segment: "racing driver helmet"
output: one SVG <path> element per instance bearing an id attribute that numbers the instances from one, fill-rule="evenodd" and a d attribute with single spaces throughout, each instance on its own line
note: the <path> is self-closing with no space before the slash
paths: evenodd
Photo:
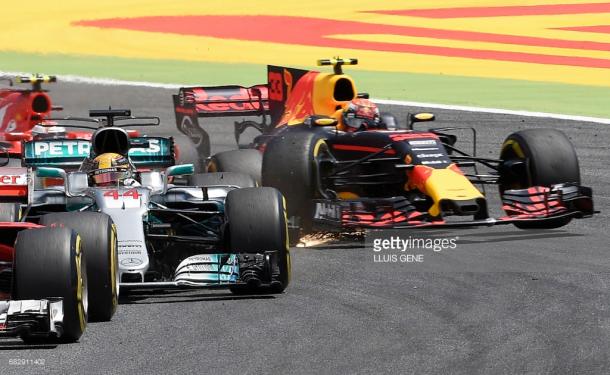
<path id="1" fill-rule="evenodd" d="M 121 182 L 132 177 L 133 175 L 131 165 L 127 157 L 121 155 L 116 153 L 104 153 L 96 157 L 95 157 L 88 173 L 90 181 L 93 186 L 110 186 L 117 185 Z"/>
<path id="2" fill-rule="evenodd" d="M 344 110 L 342 116 L 342 120 L 344 127 L 343 131 L 352 132 L 362 130 L 375 129 L 380 127 L 380 115 L 378 107 L 374 103 L 367 99 L 357 98 L 352 100 Z"/>

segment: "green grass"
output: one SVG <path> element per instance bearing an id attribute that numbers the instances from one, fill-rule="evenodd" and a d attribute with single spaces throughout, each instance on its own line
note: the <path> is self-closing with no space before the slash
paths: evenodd
<path id="1" fill-rule="evenodd" d="M 369 92 L 372 97 L 390 99 L 510 109 L 592 116 L 610 118 L 610 88 L 525 81 L 422 74 L 377 72 L 359 70 L 350 72 L 356 80 L 359 90 Z M 9 52 L 0 52 L 0 71 L 40 72 L 50 74 L 68 74 L 92 77 L 164 83 L 218 85 L 223 84 L 234 84 L 251 85 L 265 82 L 266 69 L 263 65 L 196 62 L 173 60 L 128 59 L 124 58 L 60 55 L 40 55 Z"/>
<path id="2" fill-rule="evenodd" d="M 518 80 L 494 79 L 437 75 L 412 74 L 406 73 L 398 74 L 382 72 L 359 72 L 353 75 L 357 80 L 359 90 L 370 89 L 371 97 L 449 104 L 556 113 L 610 118 L 610 87 L 575 85 Z"/>

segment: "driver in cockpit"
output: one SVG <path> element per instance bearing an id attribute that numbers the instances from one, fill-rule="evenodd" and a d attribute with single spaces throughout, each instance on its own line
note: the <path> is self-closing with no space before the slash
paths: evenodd
<path id="1" fill-rule="evenodd" d="M 381 123 L 380 112 L 376 104 L 367 99 L 361 98 L 357 98 L 352 100 L 342 112 L 337 127 L 340 131 L 352 132 L 379 129 L 383 129 L 386 127 Z"/>
<path id="2" fill-rule="evenodd" d="M 140 186 L 136 179 L 136 169 L 130 161 L 128 157 L 115 153 L 104 153 L 97 156 L 93 159 L 85 159 L 79 170 L 88 174 L 90 186 L 104 187 L 111 186 Z"/>

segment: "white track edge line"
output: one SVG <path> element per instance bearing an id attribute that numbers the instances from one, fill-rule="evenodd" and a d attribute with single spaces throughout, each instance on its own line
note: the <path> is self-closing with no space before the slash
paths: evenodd
<path id="1" fill-rule="evenodd" d="M 497 114 L 515 115 L 527 117 L 548 118 L 564 120 L 599 123 L 602 124 L 610 124 L 610 119 L 604 118 L 585 116 L 550 113 L 518 110 L 513 110 L 494 108 L 476 107 L 457 105 L 452 105 L 432 103 L 378 99 L 371 99 L 376 103 L 390 105 L 410 106 L 441 109 L 473 112 Z"/>
<path id="2" fill-rule="evenodd" d="M 187 87 L 190 85 L 184 84 L 170 84 L 140 81 L 132 81 L 107 78 L 97 78 L 74 75 L 54 75 L 62 82 L 91 84 L 109 86 L 130 86 L 169 89 L 175 89 L 183 87 Z M 0 71 L 0 76 L 8 76 L 31 75 L 31 73 L 17 72 L 12 72 Z"/>
<path id="3" fill-rule="evenodd" d="M 528 117 L 547 118 L 563 120 L 610 124 L 610 118 L 603 118 L 586 116 L 517 110 L 512 110 L 497 108 L 476 107 L 470 106 L 431 103 L 383 99 L 372 99 L 373 101 L 380 104 L 431 108 L 440 109 L 462 111 L 484 113 L 512 115 Z M 60 81 L 72 83 L 79 83 L 112 86 L 126 86 L 145 87 L 167 89 L 177 89 L 181 87 L 198 86 L 198 84 L 170 84 L 140 81 L 133 81 L 105 78 L 96 78 L 74 75 L 57 75 Z M 16 76 L 17 75 L 28 75 L 31 73 L 15 72 L 8 72 L 0 71 L 0 75 Z"/>

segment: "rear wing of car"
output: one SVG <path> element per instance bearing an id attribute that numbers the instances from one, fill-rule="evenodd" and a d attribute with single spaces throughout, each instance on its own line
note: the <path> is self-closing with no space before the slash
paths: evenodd
<path id="1" fill-rule="evenodd" d="M 28 167 L 57 167 L 67 169 L 75 169 L 79 167 L 85 158 L 90 157 L 91 143 L 89 140 L 76 139 L 47 139 L 45 140 L 37 140 L 25 142 L 22 149 L 22 164 Z M 164 168 L 175 164 L 175 160 L 174 143 L 172 138 L 158 137 L 137 137 L 129 139 L 132 146 L 129 150 L 129 156 L 134 165 L 138 168 Z"/>
<path id="2" fill-rule="evenodd" d="M 250 87 L 246 87 L 234 85 L 228 85 L 226 86 L 204 87 L 193 87 L 181 88 L 177 96 L 178 102 L 178 107 L 184 107 L 193 108 L 196 112 L 198 117 L 241 116 L 265 114 L 269 109 L 267 85 L 257 85 Z"/>
<path id="3" fill-rule="evenodd" d="M 183 129 L 184 125 L 194 124 L 198 125 L 198 118 L 203 117 L 252 116 L 258 116 L 271 115 L 271 124 L 275 125 L 280 118 L 284 109 L 284 105 L 296 83 L 310 71 L 279 66 L 267 65 L 267 83 L 247 87 L 236 85 L 197 87 L 186 87 L 180 88 L 179 93 L 173 96 L 177 126 L 180 131 L 188 135 Z M 183 120 L 186 116 L 189 120 Z"/>
<path id="4" fill-rule="evenodd" d="M 200 128 L 198 118 L 203 117 L 251 116 L 264 116 L 269 113 L 269 91 L 267 85 L 258 85 L 247 87 L 232 85 L 226 86 L 202 87 L 189 87 L 181 88 L 178 94 L 173 96 L 176 124 L 179 131 L 189 136 L 194 131 L 192 127 Z"/>
<path id="5" fill-rule="evenodd" d="M 235 137 L 238 144 L 240 135 L 249 127 L 253 127 L 262 132 L 275 126 L 279 121 L 284 111 L 284 106 L 294 83 L 308 71 L 276 66 L 268 66 L 267 70 L 268 84 L 261 84 L 249 87 L 234 85 L 203 87 L 185 87 L 180 89 L 178 94 L 173 96 L 176 124 L 179 131 L 184 134 L 194 143 L 199 155 L 206 157 L 210 155 L 210 147 L 209 136 L 206 130 L 200 125 L 199 118 L 242 116 L 262 116 L 262 122 L 248 121 L 241 121 L 235 122 Z M 269 116 L 270 121 L 266 122 Z"/>
<path id="6" fill-rule="evenodd" d="M 207 87 L 189 87 L 181 88 L 178 94 L 173 96 L 176 125 L 179 131 L 187 136 L 194 144 L 199 154 L 205 157 L 210 155 L 209 134 L 199 125 L 199 118 L 242 116 L 260 116 L 264 118 L 269 114 L 269 92 L 268 85 L 261 84 L 249 87 L 234 85 Z M 243 132 L 236 124 L 236 139 Z"/>

